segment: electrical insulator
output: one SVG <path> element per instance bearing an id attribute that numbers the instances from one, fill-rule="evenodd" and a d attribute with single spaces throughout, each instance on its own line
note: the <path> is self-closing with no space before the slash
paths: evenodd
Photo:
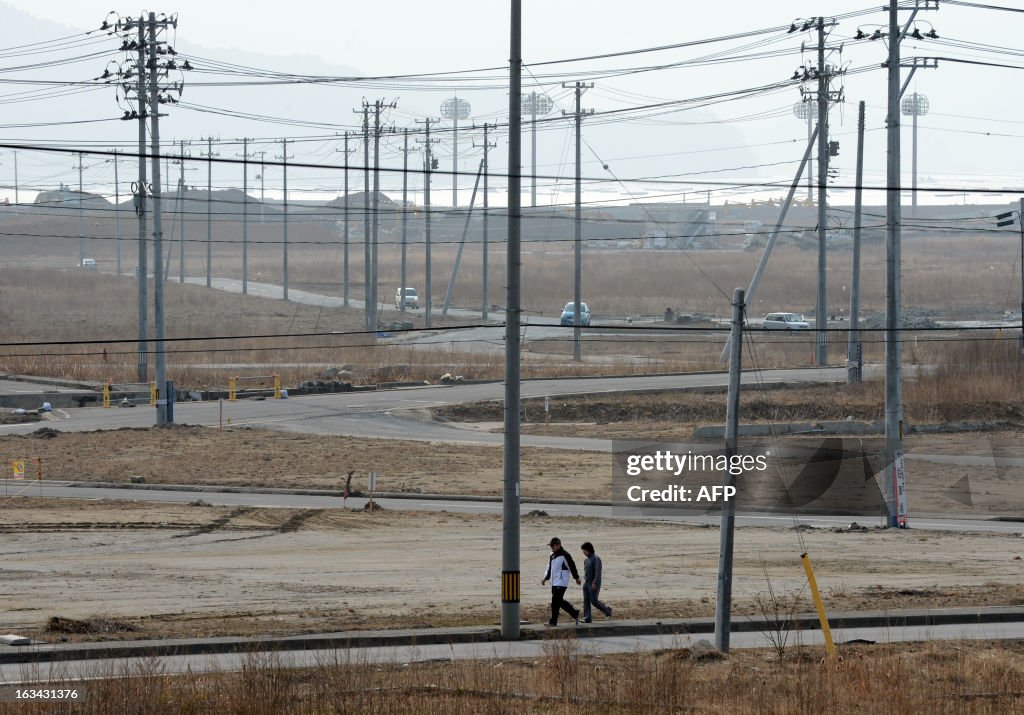
<path id="1" fill-rule="evenodd" d="M 830 141 L 828 145 L 828 153 L 830 157 L 835 157 L 839 155 L 839 141 Z"/>

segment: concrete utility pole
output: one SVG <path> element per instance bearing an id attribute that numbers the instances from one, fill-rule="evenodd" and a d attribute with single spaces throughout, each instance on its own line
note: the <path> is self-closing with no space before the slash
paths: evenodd
<path id="1" fill-rule="evenodd" d="M 452 272 L 445 295 L 445 297 L 442 308 L 442 317 L 446 317 L 452 298 L 465 243 L 467 238 L 473 210 L 478 189 L 483 171 L 483 160 L 481 160 L 476 176 L 470 203 L 466 213 L 466 216 Z"/>
<path id="2" fill-rule="evenodd" d="M 489 214 L 488 191 L 489 149 L 496 147 L 498 143 L 490 143 L 488 137 L 488 128 L 497 126 L 483 123 L 484 138 L 483 143 L 483 187 L 482 218 L 482 319 L 487 320 L 489 316 L 488 266 L 489 250 Z"/>
<path id="3" fill-rule="evenodd" d="M 818 36 L 818 134 L 818 202 L 817 211 L 818 233 L 818 276 L 815 321 L 816 325 L 816 342 L 815 365 L 824 366 L 828 363 L 827 260 L 827 190 L 829 159 L 829 140 L 828 112 L 830 99 L 829 84 L 831 77 L 831 68 L 825 65 L 826 22 L 824 17 L 819 17 L 817 22 Z"/>
<path id="4" fill-rule="evenodd" d="M 216 156 L 212 151 L 212 137 L 208 137 L 207 142 L 207 153 L 203 156 L 207 157 L 208 173 L 207 219 L 206 271 L 206 286 L 211 288 L 212 282 L 212 177 L 212 159 Z"/>
<path id="5" fill-rule="evenodd" d="M 374 173 L 373 196 L 373 239 L 371 261 L 371 293 L 373 300 L 372 316 L 374 327 L 378 322 L 379 291 L 378 286 L 378 265 L 380 233 L 379 208 L 380 184 L 379 178 L 380 146 L 380 141 L 382 130 L 380 120 L 383 108 L 395 108 L 395 103 L 386 104 L 381 100 L 376 100 L 374 104 Z M 404 305 L 404 293 L 402 302 Z"/>
<path id="6" fill-rule="evenodd" d="M 248 256 L 248 237 L 247 233 L 248 225 L 248 160 L 249 156 L 248 147 L 248 138 L 242 138 L 243 150 L 242 154 L 243 162 L 243 209 L 242 232 L 242 294 L 247 296 Z"/>
<path id="7" fill-rule="evenodd" d="M 115 148 L 113 154 L 114 176 L 115 200 L 114 205 L 115 227 L 116 265 L 117 276 L 120 276 L 122 271 L 121 254 L 120 215 L 119 206 L 119 191 L 118 154 Z"/>
<path id="8" fill-rule="evenodd" d="M 851 281 L 847 362 L 848 384 L 860 383 L 862 379 L 861 369 L 862 357 L 859 335 L 860 275 L 863 179 L 864 136 L 865 118 L 865 101 L 860 101 L 858 111 L 858 141 L 856 167 L 854 220 L 853 237 L 852 276 Z"/>
<path id="9" fill-rule="evenodd" d="M 20 205 L 18 171 L 17 150 L 13 150 L 14 175 L 15 191 L 15 206 Z"/>
<path id="10" fill-rule="evenodd" d="M 265 208 L 266 204 L 265 199 L 265 158 L 266 150 L 264 149 L 257 152 L 253 152 L 254 156 L 258 154 L 260 159 L 259 165 L 260 167 L 260 172 L 256 178 L 260 179 L 260 213 L 259 222 L 261 225 L 265 223 Z"/>
<path id="11" fill-rule="evenodd" d="M 78 174 L 79 178 L 78 197 L 79 227 L 79 267 L 81 267 L 85 258 L 84 239 L 84 219 L 83 196 L 83 153 L 78 151 Z"/>
<path id="12" fill-rule="evenodd" d="M 731 622 L 731 604 L 735 519 L 735 502 L 728 498 L 722 505 L 720 536 L 720 548 L 715 619 L 715 647 L 722 652 L 728 652 Z M 731 464 L 733 456 L 738 454 L 738 429 L 740 398 L 740 384 L 742 349 L 742 333 L 745 305 L 743 288 L 735 288 L 732 301 L 733 311 L 730 341 L 729 375 L 725 435 L 725 456 Z M 723 473 L 723 487 L 735 489 L 735 477 L 727 468 Z"/>
<path id="13" fill-rule="evenodd" d="M 431 235 L 432 222 L 431 211 L 431 175 L 435 160 L 432 154 L 432 143 L 439 141 L 430 139 L 430 126 L 440 120 L 429 118 L 415 122 L 425 124 L 424 155 L 424 209 L 425 231 L 425 286 L 424 291 L 425 327 L 429 329 L 432 325 L 432 296 Z"/>
<path id="14" fill-rule="evenodd" d="M 289 300 L 288 289 L 289 284 L 288 269 L 289 248 L 288 227 L 288 186 L 287 179 L 288 155 L 287 150 L 288 138 L 282 138 L 282 154 L 279 158 L 283 164 L 283 298 L 285 301 Z M 261 212 L 263 201 L 261 197 Z"/>
<path id="15" fill-rule="evenodd" d="M 179 283 L 184 284 L 185 280 L 185 186 L 184 178 L 185 168 L 185 162 L 184 147 L 186 143 L 187 142 L 179 141 L 179 156 L 180 172 L 178 188 L 179 216 Z"/>
<path id="16" fill-rule="evenodd" d="M 401 251 L 401 268 L 400 287 L 401 291 L 399 305 L 400 312 L 404 313 L 406 309 L 404 296 L 407 280 L 407 229 L 408 207 L 408 173 L 409 133 L 407 127 L 403 132 L 404 141 L 403 146 L 403 174 L 401 231 L 402 236 Z"/>
<path id="17" fill-rule="evenodd" d="M 139 382 L 144 384 L 149 381 L 148 368 L 148 259 L 146 207 L 147 193 L 146 136 L 147 103 L 146 99 L 147 83 L 145 37 L 145 24 L 141 15 L 137 23 L 138 43 L 136 103 L 138 108 L 138 184 L 135 190 L 135 207 L 138 219 L 138 256 L 137 260 L 138 318 L 137 378 Z"/>
<path id="18" fill-rule="evenodd" d="M 520 545 L 520 332 L 520 290 L 521 270 L 520 241 L 521 199 L 521 118 L 520 112 L 522 63 L 521 39 L 522 27 L 521 0 L 511 0 L 510 49 L 508 188 L 508 229 L 506 271 L 505 373 L 503 463 L 501 609 L 500 629 L 503 640 L 518 640 L 520 636 L 521 588 Z"/>
<path id="19" fill-rule="evenodd" d="M 900 45 L 919 10 L 938 10 L 938 0 L 917 0 L 905 27 L 901 30 L 898 16 L 900 0 L 890 0 L 889 5 L 887 74 L 887 117 L 886 264 L 886 317 L 885 340 L 886 358 L 885 413 L 885 450 L 881 483 L 883 492 L 894 496 L 893 508 L 888 521 L 889 526 L 905 527 L 907 523 L 905 484 L 901 484 L 897 472 L 901 472 L 903 427 L 902 412 L 902 342 L 901 273 L 902 268 L 901 247 L 901 171 L 900 100 L 906 88 L 900 81 Z M 935 67 L 926 57 L 920 64 L 915 58 L 907 83 L 918 67 Z"/>
<path id="20" fill-rule="evenodd" d="M 563 116 L 571 114 L 575 117 L 575 202 L 574 225 L 574 284 L 573 359 L 577 362 L 581 361 L 581 290 L 582 268 L 582 224 L 581 169 L 582 121 L 584 114 L 592 114 L 593 110 L 584 111 L 581 107 L 581 100 L 584 90 L 594 87 L 593 83 L 577 82 L 573 84 L 562 84 L 563 88 L 573 88 L 575 92 L 575 111 L 571 113 L 563 111 Z"/>
<path id="21" fill-rule="evenodd" d="M 369 212 L 370 175 L 369 170 L 369 151 L 370 147 L 369 134 L 369 103 L 364 100 L 361 112 L 363 117 L 364 181 L 364 189 L 362 207 L 362 217 L 364 228 L 364 328 L 369 331 L 376 331 L 372 313 L 375 302 L 371 299 L 371 226 Z"/>
<path id="22" fill-rule="evenodd" d="M 349 184 L 349 134 L 347 130 L 344 135 L 344 152 L 345 156 L 344 175 L 344 191 L 345 201 L 343 211 L 343 307 L 349 307 L 349 250 L 350 228 L 350 207 Z"/>
<path id="23" fill-rule="evenodd" d="M 160 165 L 159 110 L 160 90 L 158 85 L 157 34 L 157 24 L 155 12 L 149 13 L 147 46 L 149 54 L 149 67 L 153 70 L 149 74 L 149 106 L 153 188 L 153 232 L 155 284 L 154 291 L 154 307 L 156 338 L 156 381 L 158 393 L 157 406 L 157 425 L 168 424 L 166 380 L 166 356 L 164 326 L 164 293 L 163 270 Z"/>

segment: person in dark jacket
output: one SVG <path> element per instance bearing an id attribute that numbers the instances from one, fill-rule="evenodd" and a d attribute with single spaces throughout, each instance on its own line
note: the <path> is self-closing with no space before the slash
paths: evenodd
<path id="1" fill-rule="evenodd" d="M 547 625 L 551 627 L 557 626 L 559 611 L 564 610 L 579 624 L 580 612 L 564 600 L 564 595 L 569 585 L 570 574 L 577 584 L 582 584 L 577 569 L 571 556 L 562 548 L 560 540 L 556 536 L 548 543 L 552 550 L 547 570 L 541 583 L 543 587 L 550 579 L 552 592 L 551 605 L 551 617 Z"/>
<path id="2" fill-rule="evenodd" d="M 590 623 L 592 619 L 591 606 L 595 607 L 608 618 L 612 618 L 612 608 L 601 602 L 598 598 L 602 581 L 602 561 L 597 555 L 591 542 L 585 542 L 580 546 L 585 556 L 584 569 L 584 575 L 582 587 L 583 591 L 583 602 L 582 623 Z"/>

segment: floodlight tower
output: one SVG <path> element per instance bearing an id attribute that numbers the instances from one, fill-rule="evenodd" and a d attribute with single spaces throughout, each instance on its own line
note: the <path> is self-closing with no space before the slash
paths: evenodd
<path id="1" fill-rule="evenodd" d="M 532 168 L 531 177 L 532 181 L 531 192 L 531 207 L 537 207 L 537 156 L 536 152 L 537 144 L 537 117 L 547 115 L 553 108 L 553 102 L 548 96 L 534 92 L 521 96 L 521 116 L 529 116 L 531 120 L 532 150 Z"/>
<path id="2" fill-rule="evenodd" d="M 814 124 L 813 119 L 818 116 L 817 100 L 809 96 L 805 96 L 804 101 L 794 104 L 793 108 L 793 112 L 796 117 L 806 121 L 808 140 L 810 143 Z M 812 155 L 808 161 L 807 166 L 808 170 L 807 179 L 807 196 L 809 204 L 813 204 L 814 168 L 814 160 Z"/>
<path id="3" fill-rule="evenodd" d="M 917 209 L 917 181 L 918 171 L 917 167 L 918 125 L 918 117 L 927 115 L 930 107 L 928 97 L 915 92 L 903 98 L 901 104 L 901 114 L 913 117 L 912 124 L 912 209 L 915 213 Z"/>
<path id="4" fill-rule="evenodd" d="M 457 135 L 459 119 L 465 119 L 470 116 L 471 106 L 468 101 L 457 97 L 453 97 L 443 101 L 440 107 L 440 113 L 442 117 L 453 121 L 453 171 L 452 178 L 453 208 L 457 207 L 458 153 Z"/>

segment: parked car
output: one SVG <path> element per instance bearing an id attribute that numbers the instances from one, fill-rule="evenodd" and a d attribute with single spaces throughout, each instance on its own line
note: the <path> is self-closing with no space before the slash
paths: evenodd
<path id="1" fill-rule="evenodd" d="M 573 301 L 569 301 L 564 307 L 561 315 L 560 322 L 561 326 L 570 326 L 574 325 L 575 309 L 575 305 Z M 589 308 L 586 303 L 580 302 L 580 325 L 584 327 L 590 327 L 591 315 Z"/>
<path id="2" fill-rule="evenodd" d="M 416 288 L 407 287 L 405 288 L 397 288 L 395 296 L 395 305 L 396 309 L 400 309 L 404 300 L 406 308 L 419 309 L 419 298 Z"/>
<path id="3" fill-rule="evenodd" d="M 92 258 L 83 258 L 79 266 L 80 268 L 90 270 L 98 270 L 98 265 L 96 260 Z"/>
<path id="4" fill-rule="evenodd" d="M 803 315 L 792 313 L 768 313 L 765 318 L 762 327 L 767 330 L 784 330 L 788 331 L 805 330 L 811 329 L 809 323 L 805 320 Z"/>

